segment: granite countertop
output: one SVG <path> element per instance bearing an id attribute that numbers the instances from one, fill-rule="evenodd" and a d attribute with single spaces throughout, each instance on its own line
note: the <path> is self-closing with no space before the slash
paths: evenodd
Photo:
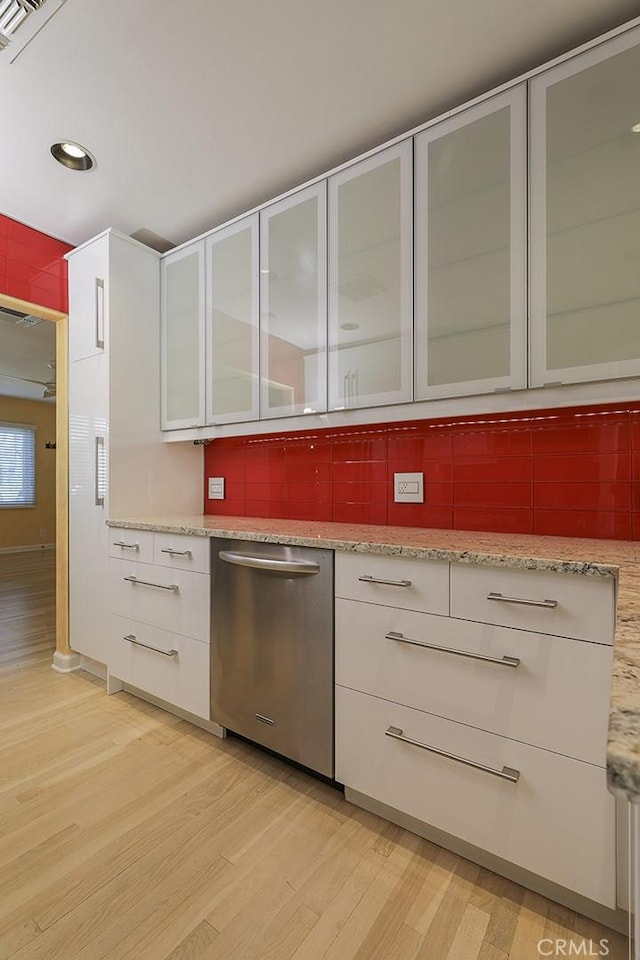
<path id="1" fill-rule="evenodd" d="M 298 545 L 322 547 L 345 551 L 484 564 L 533 570 L 544 570 L 593 576 L 613 576 L 618 578 L 617 609 L 607 755 L 607 775 L 611 791 L 635 802 L 640 801 L 640 542 L 555 537 L 352 524 L 201 515 L 188 517 L 164 517 L 108 520 L 108 525 L 115 527 Z"/>

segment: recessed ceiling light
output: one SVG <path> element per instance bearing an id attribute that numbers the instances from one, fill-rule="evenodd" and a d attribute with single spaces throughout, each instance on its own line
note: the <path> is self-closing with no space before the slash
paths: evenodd
<path id="1" fill-rule="evenodd" d="M 347 321 L 340 325 L 341 329 L 345 331 L 354 331 L 359 329 L 359 324 L 355 322 L 351 322 Z"/>
<path id="2" fill-rule="evenodd" d="M 636 133 L 640 133 L 640 122 L 635 124 L 634 124 L 631 129 L 632 132 Z"/>
<path id="3" fill-rule="evenodd" d="M 95 159 L 87 149 L 72 141 L 61 141 L 52 145 L 50 149 L 53 156 L 57 161 L 69 169 L 86 171 L 92 169 L 96 163 Z"/>

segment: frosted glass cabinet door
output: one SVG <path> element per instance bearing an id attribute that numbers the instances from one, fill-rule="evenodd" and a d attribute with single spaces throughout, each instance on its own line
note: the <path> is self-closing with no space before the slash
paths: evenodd
<path id="1" fill-rule="evenodd" d="M 416 137 L 416 399 L 458 396 L 526 386 L 526 281 L 525 277 L 526 193 L 526 138 L 525 89 L 524 84 L 431 127 Z"/>
<path id="2" fill-rule="evenodd" d="M 640 123 L 640 30 L 633 30 L 554 68 L 531 82 L 531 337 L 533 386 L 640 375 L 640 133 L 631 129 Z"/>
<path id="3" fill-rule="evenodd" d="M 161 407 L 162 429 L 176 429 L 202 425 L 204 421 L 204 367 L 205 363 L 204 324 L 204 241 L 200 241 L 163 258 L 161 268 Z"/>
<path id="4" fill-rule="evenodd" d="M 207 424 L 258 420 L 258 215 L 254 214 L 210 235 L 206 240 L 206 331 L 207 353 L 206 394 Z"/>
<path id="5" fill-rule="evenodd" d="M 329 409 L 370 406 L 412 400 L 411 341 L 412 315 L 412 144 L 410 140 L 389 148 L 329 179 Z M 382 367 L 379 359 L 386 351 L 390 365 Z"/>
<path id="6" fill-rule="evenodd" d="M 326 411 L 326 183 L 322 182 L 291 196 L 260 211 L 260 417 L 266 418 Z"/>

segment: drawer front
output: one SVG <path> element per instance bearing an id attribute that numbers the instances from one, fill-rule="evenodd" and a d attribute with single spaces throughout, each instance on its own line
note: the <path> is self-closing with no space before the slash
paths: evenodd
<path id="1" fill-rule="evenodd" d="M 613 648 L 569 639 L 338 599 L 336 603 L 336 682 L 345 686 L 591 763 L 605 766 L 610 682 Z"/>
<path id="2" fill-rule="evenodd" d="M 606 644 L 613 644 L 615 608 L 615 584 L 613 578 L 467 565 L 453 563 L 451 567 L 451 616 Z"/>
<path id="3" fill-rule="evenodd" d="M 112 612 L 133 620 L 155 625 L 171 632 L 209 643 L 210 577 L 205 574 L 169 569 L 155 565 L 110 559 L 110 569 Z"/>
<path id="4" fill-rule="evenodd" d="M 210 538 L 181 534 L 155 533 L 153 562 L 157 565 L 167 566 L 173 569 L 190 570 L 202 573 L 208 574 L 210 570 Z"/>
<path id="5" fill-rule="evenodd" d="M 420 560 L 364 554 L 335 553 L 335 596 L 389 606 L 444 615 L 449 614 L 449 564 L 445 562 Z"/>
<path id="6" fill-rule="evenodd" d="M 118 559 L 124 559 L 147 563 L 153 563 L 154 539 L 154 532 L 129 529 L 115 528 L 109 528 L 108 534 L 109 540 L 109 556 Z"/>
<path id="7" fill-rule="evenodd" d="M 615 905 L 615 799 L 607 792 L 605 772 L 600 768 L 340 687 L 336 691 L 336 778 L 349 787 L 612 909 Z M 520 772 L 516 783 L 387 735 L 389 729 L 413 740 L 500 771 L 505 767 Z"/>
<path id="8" fill-rule="evenodd" d="M 209 720 L 209 646 L 202 642 L 112 614 L 110 618 L 109 671 L 115 677 L 167 702 L 205 719 Z"/>

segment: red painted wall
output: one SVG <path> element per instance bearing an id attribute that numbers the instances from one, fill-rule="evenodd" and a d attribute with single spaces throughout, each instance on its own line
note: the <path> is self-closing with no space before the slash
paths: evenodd
<path id="1" fill-rule="evenodd" d="M 205 513 L 317 520 L 640 540 L 640 401 L 625 403 L 353 427 L 215 440 L 205 448 L 205 477 L 225 476 L 226 500 L 205 502 Z M 392 503 L 393 472 L 424 471 L 425 503 L 417 505 Z"/>
<path id="2" fill-rule="evenodd" d="M 10 218 L 0 214 L 0 293 L 64 312 L 68 311 L 67 286 L 67 263 L 62 257 L 73 247 Z"/>

